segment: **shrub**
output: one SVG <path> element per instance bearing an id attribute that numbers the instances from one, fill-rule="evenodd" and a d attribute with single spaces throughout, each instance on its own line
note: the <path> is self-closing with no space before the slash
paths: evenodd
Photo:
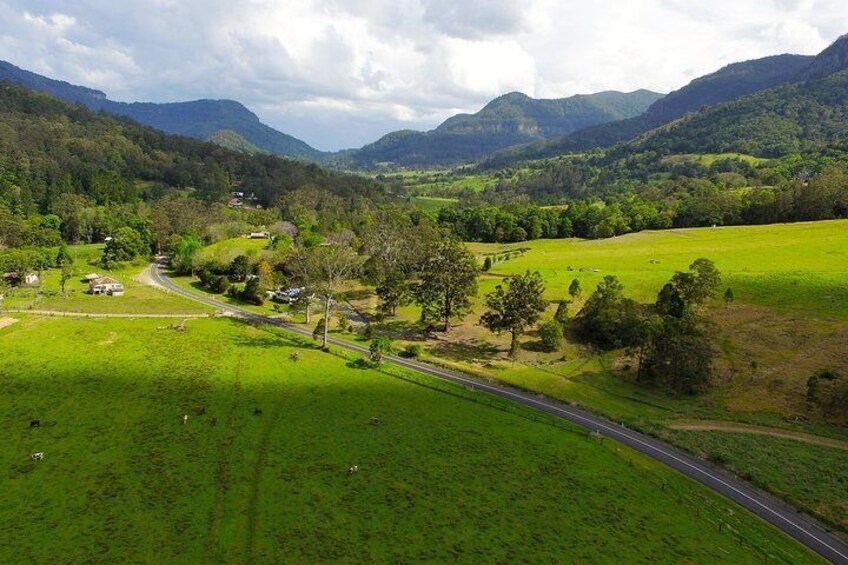
<path id="1" fill-rule="evenodd" d="M 372 341 L 369 348 L 369 356 L 371 361 L 375 363 L 380 363 L 384 355 L 392 354 L 392 347 L 390 338 L 386 336 L 377 336 Z"/>
<path id="2" fill-rule="evenodd" d="M 400 355 L 405 358 L 414 359 L 420 358 L 423 354 L 423 350 L 422 346 L 415 344 L 409 344 L 401 351 Z"/>
<path id="3" fill-rule="evenodd" d="M 317 341 L 323 337 L 325 327 L 326 323 L 324 319 L 325 318 L 321 318 L 316 325 L 313 331 L 313 339 Z"/>
<path id="4" fill-rule="evenodd" d="M 544 347 L 548 351 L 556 351 L 561 348 L 563 339 L 563 332 L 561 324 L 553 320 L 540 325 L 538 330 L 539 336 Z"/>

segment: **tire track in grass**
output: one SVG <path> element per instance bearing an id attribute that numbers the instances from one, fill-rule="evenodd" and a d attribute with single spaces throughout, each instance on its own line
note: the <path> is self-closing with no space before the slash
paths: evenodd
<path id="1" fill-rule="evenodd" d="M 259 443 L 256 447 L 257 455 L 252 471 L 247 508 L 247 521 L 245 551 L 245 562 L 251 564 L 256 562 L 255 554 L 256 536 L 261 477 L 267 462 L 268 447 L 273 429 L 282 413 L 282 408 L 279 403 L 275 403 L 271 412 L 264 421 Z"/>
<path id="2" fill-rule="evenodd" d="M 236 422 L 241 392 L 241 377 L 243 365 L 243 358 L 240 354 L 236 365 L 232 400 L 226 422 L 227 429 L 218 445 L 218 457 L 215 470 L 216 493 L 211 526 L 206 543 L 207 555 L 217 554 L 216 544 L 223 517 L 224 502 L 229 489 L 229 479 L 230 451 L 236 436 Z"/>

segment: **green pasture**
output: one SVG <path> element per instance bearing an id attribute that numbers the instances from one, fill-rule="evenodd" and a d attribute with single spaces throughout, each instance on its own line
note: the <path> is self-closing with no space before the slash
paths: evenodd
<path id="1" fill-rule="evenodd" d="M 278 331 L 253 327 L 229 320 L 191 320 L 183 333 L 149 320 L 24 318 L 0 330 L 3 361 L 0 371 L 0 461 L 3 484 L 0 524 L 0 562 L 69 562 L 459 562 L 524 561 L 700 563 L 818 562 L 817 558 L 763 522 L 668 469 L 615 444 L 464 388 L 395 372 L 379 372 L 300 343 Z M 29 458 L 36 451 L 44 452 L 43 462 Z M 29 428 L 32 418 L 41 420 L 41 428 Z"/>
<path id="2" fill-rule="evenodd" d="M 848 221 L 837 221 L 757 226 L 688 229 L 644 232 L 603 240 L 540 240 L 510 245 L 472 244 L 472 249 L 480 255 L 525 246 L 531 250 L 516 258 L 495 265 L 491 270 L 492 275 L 512 275 L 526 270 L 539 271 L 545 279 L 549 299 L 566 298 L 569 284 L 576 277 L 587 295 L 607 275 L 616 275 L 624 285 L 626 294 L 642 302 L 654 302 L 657 293 L 676 271 L 685 270 L 694 259 L 705 257 L 714 261 L 723 274 L 723 286 L 732 288 L 738 302 L 770 307 L 780 312 L 800 312 L 842 319 L 848 318 Z M 482 284 L 482 292 L 488 291 L 497 281 Z"/>
<path id="3" fill-rule="evenodd" d="M 0 308 L 12 310 L 37 310 L 102 314 L 177 314 L 196 315 L 211 312 L 211 308 L 151 286 L 145 279 L 146 262 L 121 266 L 114 270 L 105 270 L 98 264 L 90 265 L 89 261 L 96 263 L 102 253 L 102 245 L 71 246 L 70 250 L 74 258 L 74 276 L 66 282 L 65 293 L 61 292 L 60 269 L 49 269 L 41 272 L 40 283 L 32 287 L 21 287 L 12 289 L 0 304 Z M 87 274 L 98 274 L 116 279 L 125 286 L 124 296 L 95 296 L 88 294 L 89 284 L 84 278 Z"/>

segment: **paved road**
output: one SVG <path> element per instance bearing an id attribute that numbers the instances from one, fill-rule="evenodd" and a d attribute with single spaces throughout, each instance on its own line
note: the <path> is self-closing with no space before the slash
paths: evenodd
<path id="1" fill-rule="evenodd" d="M 848 543 L 827 531 L 811 519 L 799 514 L 796 509 L 754 488 L 746 482 L 701 461 L 656 439 L 623 427 L 597 415 L 503 385 L 486 383 L 463 374 L 398 357 L 391 356 L 384 359 L 398 365 L 442 379 L 466 385 L 535 408 L 611 438 L 671 467 L 739 504 L 834 563 L 848 565 Z M 163 288 L 222 310 L 249 321 L 277 326 L 311 338 L 311 331 L 235 307 L 181 288 L 165 276 L 160 263 L 150 265 L 150 279 Z M 332 345 L 367 354 L 367 348 L 341 340 L 331 339 Z"/>

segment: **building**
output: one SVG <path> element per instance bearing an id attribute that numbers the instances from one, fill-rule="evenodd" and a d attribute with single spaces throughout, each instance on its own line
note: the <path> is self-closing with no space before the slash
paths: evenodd
<path id="1" fill-rule="evenodd" d="M 28 273 L 24 278 L 24 284 L 28 286 L 33 286 L 39 284 L 39 277 L 37 273 Z"/>
<path id="2" fill-rule="evenodd" d="M 109 277 L 99 277 L 89 281 L 90 288 L 89 290 L 90 294 L 95 295 L 122 296 L 124 292 L 124 288 L 123 284 L 116 280 Z"/>
<path id="3" fill-rule="evenodd" d="M 247 237 L 250 239 L 270 239 L 271 235 L 270 236 L 270 232 L 264 231 L 265 232 L 260 232 L 250 233 Z"/>
<path id="4" fill-rule="evenodd" d="M 228 206 L 231 208 L 241 208 L 243 204 L 242 202 L 243 201 L 238 198 L 232 198 L 229 203 Z"/>

